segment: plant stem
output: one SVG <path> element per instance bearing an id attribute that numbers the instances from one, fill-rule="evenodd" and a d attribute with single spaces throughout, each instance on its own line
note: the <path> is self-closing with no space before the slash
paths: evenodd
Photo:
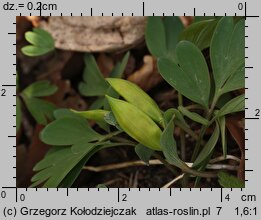
<path id="1" fill-rule="evenodd" d="M 180 134 L 181 148 L 181 159 L 184 161 L 186 161 L 186 150 L 185 135 L 184 130 L 180 130 Z M 183 98 L 181 94 L 182 93 L 178 93 L 178 102 L 179 106 L 183 106 Z"/>
<path id="2" fill-rule="evenodd" d="M 181 129 L 180 131 L 180 135 L 181 151 L 181 159 L 184 161 L 186 161 L 186 146 L 185 135 L 184 130 Z M 178 102 L 179 106 L 183 106 L 183 98 L 181 94 L 182 93 L 178 93 Z M 182 187 L 186 187 L 188 183 L 188 179 L 185 175 L 185 177 L 182 182 Z"/>
<path id="3" fill-rule="evenodd" d="M 178 174 L 178 173 L 176 169 L 170 164 L 159 154 L 155 152 L 154 151 L 153 157 L 154 157 L 160 161 L 162 161 L 160 162 L 166 166 L 166 168 L 168 168 L 176 177 Z"/>
<path id="4" fill-rule="evenodd" d="M 112 132 L 102 137 L 99 141 L 100 142 L 102 142 L 112 138 L 113 137 L 122 133 L 124 131 L 114 131 L 116 132 Z"/>
<path id="5" fill-rule="evenodd" d="M 199 140 L 199 136 L 192 130 L 189 128 L 185 126 L 181 123 L 179 121 L 175 121 L 175 124 L 178 126 L 191 136 L 194 140 L 198 141 Z M 202 146 L 204 143 L 205 142 L 201 142 Z"/>
<path id="6" fill-rule="evenodd" d="M 201 144 L 202 141 L 205 134 L 206 130 L 209 126 L 211 124 L 210 122 L 207 126 L 203 125 L 201 128 L 198 140 L 194 149 L 192 156 L 191 161 L 194 162 L 200 150 Z M 214 96 L 211 106 L 207 113 L 206 118 L 208 121 L 211 117 L 217 102 L 219 98 L 219 97 L 218 93 L 215 94 L 218 94 Z"/>

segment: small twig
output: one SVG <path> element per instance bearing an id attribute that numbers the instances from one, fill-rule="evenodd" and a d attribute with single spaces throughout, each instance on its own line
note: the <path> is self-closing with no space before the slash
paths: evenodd
<path id="1" fill-rule="evenodd" d="M 94 172 L 102 172 L 112 170 L 125 168 L 129 167 L 140 166 L 147 166 L 147 164 L 140 160 L 136 161 L 125 162 L 121 163 L 113 164 L 98 166 L 84 166 L 83 169 L 86 170 Z M 206 168 L 209 169 L 217 170 L 218 169 L 237 170 L 238 168 L 238 166 L 229 165 L 225 164 L 208 164 Z M 163 162 L 158 159 L 153 159 L 155 160 L 150 160 L 149 163 L 151 165 L 163 165 Z M 192 163 L 186 163 L 187 166 L 190 167 L 194 164 Z M 172 167 L 171 167 L 172 169 L 174 168 Z"/>
<path id="2" fill-rule="evenodd" d="M 226 158 L 224 156 L 220 156 L 216 158 L 211 159 L 209 162 L 210 164 L 214 164 L 214 163 L 226 160 L 233 160 L 240 163 L 241 160 L 238 158 L 232 155 L 227 155 Z"/>
<path id="3" fill-rule="evenodd" d="M 94 172 L 101 172 L 110 170 L 119 169 L 130 167 L 137 166 L 147 166 L 147 164 L 140 160 L 139 161 L 135 161 L 125 162 L 121 163 L 113 164 L 98 166 L 84 166 L 83 168 L 84 170 L 88 170 Z M 156 159 L 157 160 L 150 160 L 149 163 L 151 165 L 162 165 L 162 162 Z"/>
<path id="4" fill-rule="evenodd" d="M 179 180 L 183 178 L 184 176 L 184 174 L 182 174 L 180 175 L 168 183 L 163 186 L 162 188 L 168 188 Z"/>
<path id="5" fill-rule="evenodd" d="M 186 109 L 191 110 L 198 109 L 202 110 L 205 109 L 201 106 L 197 104 L 193 104 L 191 105 L 185 106 Z"/>

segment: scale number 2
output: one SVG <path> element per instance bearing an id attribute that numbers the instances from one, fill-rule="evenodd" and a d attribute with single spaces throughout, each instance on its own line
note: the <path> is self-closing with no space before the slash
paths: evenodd
<path id="1" fill-rule="evenodd" d="M 1 96 L 6 96 L 6 89 L 1 89 Z"/>

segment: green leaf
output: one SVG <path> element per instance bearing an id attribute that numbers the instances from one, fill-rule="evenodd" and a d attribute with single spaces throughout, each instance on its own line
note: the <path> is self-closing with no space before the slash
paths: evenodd
<path id="1" fill-rule="evenodd" d="M 181 40 L 185 40 L 189 41 L 193 43 L 201 50 L 202 50 L 209 47 L 210 45 L 211 40 L 218 21 L 217 19 L 211 19 L 209 20 L 205 20 L 197 22 L 192 24 L 181 33 L 180 38 Z"/>
<path id="2" fill-rule="evenodd" d="M 45 155 L 44 159 L 37 163 L 33 170 L 38 172 L 33 176 L 31 188 L 37 186 L 43 183 L 43 187 L 71 187 L 73 183 L 80 173 L 83 167 L 86 163 L 94 154 L 102 149 L 122 145 L 117 143 L 105 142 L 101 143 L 97 142 L 98 143 L 86 143 L 81 146 L 79 151 L 73 153 L 70 147 L 54 147 Z"/>
<path id="3" fill-rule="evenodd" d="M 227 155 L 227 147 L 226 132 L 226 124 L 225 117 L 223 116 L 218 118 L 217 117 L 217 121 L 219 125 L 221 133 L 221 137 L 222 143 L 223 155 L 225 159 Z"/>
<path id="4" fill-rule="evenodd" d="M 83 167 L 92 156 L 99 151 L 104 148 L 111 147 L 115 146 L 114 145 L 106 142 L 107 143 L 102 143 L 101 145 L 97 145 L 93 148 L 88 148 L 88 152 L 87 152 L 85 157 L 70 171 L 62 181 L 58 187 L 65 188 L 71 187 L 74 182 L 82 170 Z"/>
<path id="5" fill-rule="evenodd" d="M 79 83 L 79 90 L 82 95 L 87 96 L 104 96 L 107 92 L 109 85 L 105 80 L 96 63 L 95 59 L 93 55 L 86 53 L 84 59 L 85 63 L 85 67 L 83 75 L 84 82 Z"/>
<path id="6" fill-rule="evenodd" d="M 175 49 L 176 49 L 176 46 L 179 41 L 179 35 L 184 28 L 184 27 L 180 19 L 176 16 L 177 17 L 171 16 L 166 16 L 168 17 L 164 17 L 163 21 L 165 29 L 166 41 L 167 52 L 167 56 L 171 59 L 175 61 L 177 60 Z"/>
<path id="7" fill-rule="evenodd" d="M 103 97 L 98 97 L 91 105 L 89 108 L 90 110 L 101 109 L 104 105 L 105 98 Z"/>
<path id="8" fill-rule="evenodd" d="M 210 123 L 209 122 L 208 120 L 204 118 L 200 115 L 194 112 L 191 112 L 184 107 L 183 106 L 179 106 L 178 109 L 183 115 L 189 118 L 194 121 L 204 125 L 206 126 Z"/>
<path id="9" fill-rule="evenodd" d="M 189 128 L 189 126 L 186 122 L 182 114 L 177 109 L 171 108 L 169 109 L 164 113 L 165 119 L 165 123 L 166 125 L 169 121 L 170 119 L 171 121 L 172 116 L 175 115 L 174 120 L 174 125 L 177 121 L 179 122 L 184 126 L 188 128 Z"/>
<path id="10" fill-rule="evenodd" d="M 208 158 L 208 157 L 211 153 L 215 147 L 217 143 L 219 137 L 220 131 L 218 124 L 216 122 L 216 126 L 212 135 L 209 140 L 205 145 L 203 149 L 201 151 L 193 164 L 193 167 L 196 167 L 200 165 L 204 162 L 204 160 Z"/>
<path id="11" fill-rule="evenodd" d="M 163 20 L 159 17 L 148 17 L 148 19 L 145 34 L 146 43 L 151 54 L 156 57 L 167 57 L 171 59 L 172 60 L 176 60 L 175 48 L 177 43 L 178 43 L 178 37 L 180 33 L 183 29 L 184 28 L 182 23 L 178 17 L 165 17 Z"/>
<path id="12" fill-rule="evenodd" d="M 42 80 L 44 81 L 40 81 L 33 83 L 23 90 L 22 94 L 27 96 L 28 97 L 38 97 L 49 96 L 53 94 L 57 91 L 57 87 L 55 85 L 51 85 L 51 83 L 47 80 Z"/>
<path id="13" fill-rule="evenodd" d="M 193 22 L 194 23 L 200 22 L 201 21 L 214 19 L 217 17 L 213 16 L 195 16 Z"/>
<path id="14" fill-rule="evenodd" d="M 109 188 L 104 184 L 99 184 L 95 187 L 98 188 Z"/>
<path id="15" fill-rule="evenodd" d="M 26 46 L 21 49 L 24 54 L 30 56 L 38 56 L 43 55 L 52 51 L 55 49 L 55 44 L 54 40 L 50 34 L 46 31 L 42 29 L 38 28 L 34 28 L 33 31 L 29 31 L 25 33 L 25 38 L 31 45 Z"/>
<path id="16" fill-rule="evenodd" d="M 167 50 L 166 39 L 165 30 L 163 22 L 161 18 L 157 16 L 153 17 L 148 17 L 147 22 L 147 24 L 145 32 L 145 37 L 147 45 L 148 48 L 152 55 L 156 56 L 157 57 L 163 57 L 167 54 Z"/>
<path id="17" fill-rule="evenodd" d="M 70 117 L 80 119 L 82 119 L 82 117 L 74 113 L 71 110 L 63 108 L 62 109 L 58 109 L 53 112 L 53 114 L 56 120 L 57 119 L 58 119 Z"/>
<path id="18" fill-rule="evenodd" d="M 44 125 L 46 125 L 48 122 L 49 121 L 53 120 L 53 111 L 57 108 L 51 103 L 47 102 L 47 101 L 36 98 L 33 97 L 29 98 L 26 96 L 22 96 L 27 108 L 37 122 L 38 123 Z"/>
<path id="19" fill-rule="evenodd" d="M 208 108 L 210 89 L 210 82 L 207 64 L 203 55 L 199 49 L 195 45 L 190 42 L 186 41 L 181 41 L 177 46 L 176 51 L 179 65 L 168 59 L 164 58 L 160 58 L 158 61 L 158 67 L 161 74 L 164 79 L 179 92 L 183 95 L 195 102 L 200 104 L 206 108 Z"/>
<path id="20" fill-rule="evenodd" d="M 59 185 L 66 177 L 77 165 L 77 164 L 81 162 L 87 154 L 97 146 L 97 143 L 85 143 L 83 148 L 82 146 L 82 150 L 76 153 L 72 153 L 71 148 L 67 147 L 53 147 L 50 152 L 46 155 L 44 159 L 39 162 L 34 168 L 34 170 L 39 172 L 33 176 L 32 181 L 33 182 L 32 187 L 40 184 L 45 182 L 43 186 L 49 188 L 58 187 Z"/>
<path id="21" fill-rule="evenodd" d="M 20 130 L 22 117 L 21 104 L 21 102 L 19 98 L 17 96 L 16 101 L 16 132 L 18 132 Z"/>
<path id="22" fill-rule="evenodd" d="M 237 177 L 230 175 L 224 172 L 220 171 L 218 174 L 218 181 L 221 186 L 225 188 L 243 188 L 245 187 L 245 183 L 237 178 Z"/>
<path id="23" fill-rule="evenodd" d="M 241 95 L 236 97 L 231 100 L 224 105 L 217 113 L 215 117 L 220 117 L 229 114 L 237 112 L 244 111 L 245 109 L 245 95 L 243 94 Z"/>
<path id="24" fill-rule="evenodd" d="M 216 88 L 216 96 L 235 89 L 241 88 L 244 86 L 243 79 L 242 68 L 244 64 L 245 56 L 245 25 L 244 20 L 240 20 L 235 26 L 234 24 L 233 17 L 223 17 L 218 23 L 211 42 L 210 51 L 210 55 L 213 72 L 214 79 Z M 233 84 L 236 80 L 240 80 L 238 81 L 236 86 Z M 233 77 L 232 80 L 228 78 Z"/>
<path id="25" fill-rule="evenodd" d="M 75 166 L 74 167 L 66 176 L 61 182 L 59 185 L 60 188 L 70 188 L 73 184 L 81 172 L 83 167 L 89 159 L 90 157 L 90 153 L 86 153 L 88 154 Z"/>
<path id="26" fill-rule="evenodd" d="M 173 115 L 171 119 L 169 121 L 161 136 L 161 141 L 160 139 L 161 147 L 162 151 L 168 162 L 182 169 L 186 169 L 188 168 L 186 164 L 179 158 L 177 149 L 176 142 L 173 135 L 174 129 L 174 125 L 173 120 L 175 116 Z M 165 117 L 165 114 L 164 115 Z"/>
<path id="27" fill-rule="evenodd" d="M 121 62 L 118 62 L 113 69 L 110 75 L 110 77 L 115 78 L 122 78 L 122 76 L 123 74 L 129 59 L 130 54 L 128 51 L 124 56 Z"/>
<path id="28" fill-rule="evenodd" d="M 149 161 L 154 152 L 155 151 L 141 144 L 139 144 L 135 146 L 135 151 L 139 158 L 148 165 L 149 165 Z"/>
<path id="29" fill-rule="evenodd" d="M 38 29 L 36 32 L 34 28 L 34 31 L 29 31 L 25 33 L 25 39 L 30 43 L 35 46 L 46 48 L 53 48 L 54 46 L 54 41 L 51 35 L 47 32 L 41 29 Z"/>
<path id="30" fill-rule="evenodd" d="M 235 73 L 229 77 L 222 89 L 222 94 L 228 93 L 228 92 L 240 89 L 245 87 L 245 63 L 246 62 L 242 63 L 241 67 L 239 67 Z"/>
<path id="31" fill-rule="evenodd" d="M 89 127 L 89 126 L 86 121 L 87 120 L 70 117 L 65 117 L 56 120 L 46 126 L 43 130 L 40 135 L 41 140 L 45 143 L 51 145 L 59 146 L 66 145 L 71 145 L 76 144 L 82 142 L 89 142 L 99 140 L 102 136 Z"/>
<path id="32" fill-rule="evenodd" d="M 22 53 L 28 56 L 34 57 L 35 56 L 40 56 L 48 53 L 51 52 L 49 48 L 37 47 L 38 46 L 29 45 L 27 46 L 25 46 L 21 49 Z"/>

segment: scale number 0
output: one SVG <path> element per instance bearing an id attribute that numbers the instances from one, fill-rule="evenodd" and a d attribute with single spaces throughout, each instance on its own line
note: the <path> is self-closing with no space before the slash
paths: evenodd
<path id="1" fill-rule="evenodd" d="M 6 197 L 6 191 L 2 191 L 1 194 L 0 194 L 2 199 L 5 199 Z"/>
<path id="2" fill-rule="evenodd" d="M 244 8 L 244 4 L 243 3 L 239 3 L 238 6 L 238 8 L 241 12 Z"/>

